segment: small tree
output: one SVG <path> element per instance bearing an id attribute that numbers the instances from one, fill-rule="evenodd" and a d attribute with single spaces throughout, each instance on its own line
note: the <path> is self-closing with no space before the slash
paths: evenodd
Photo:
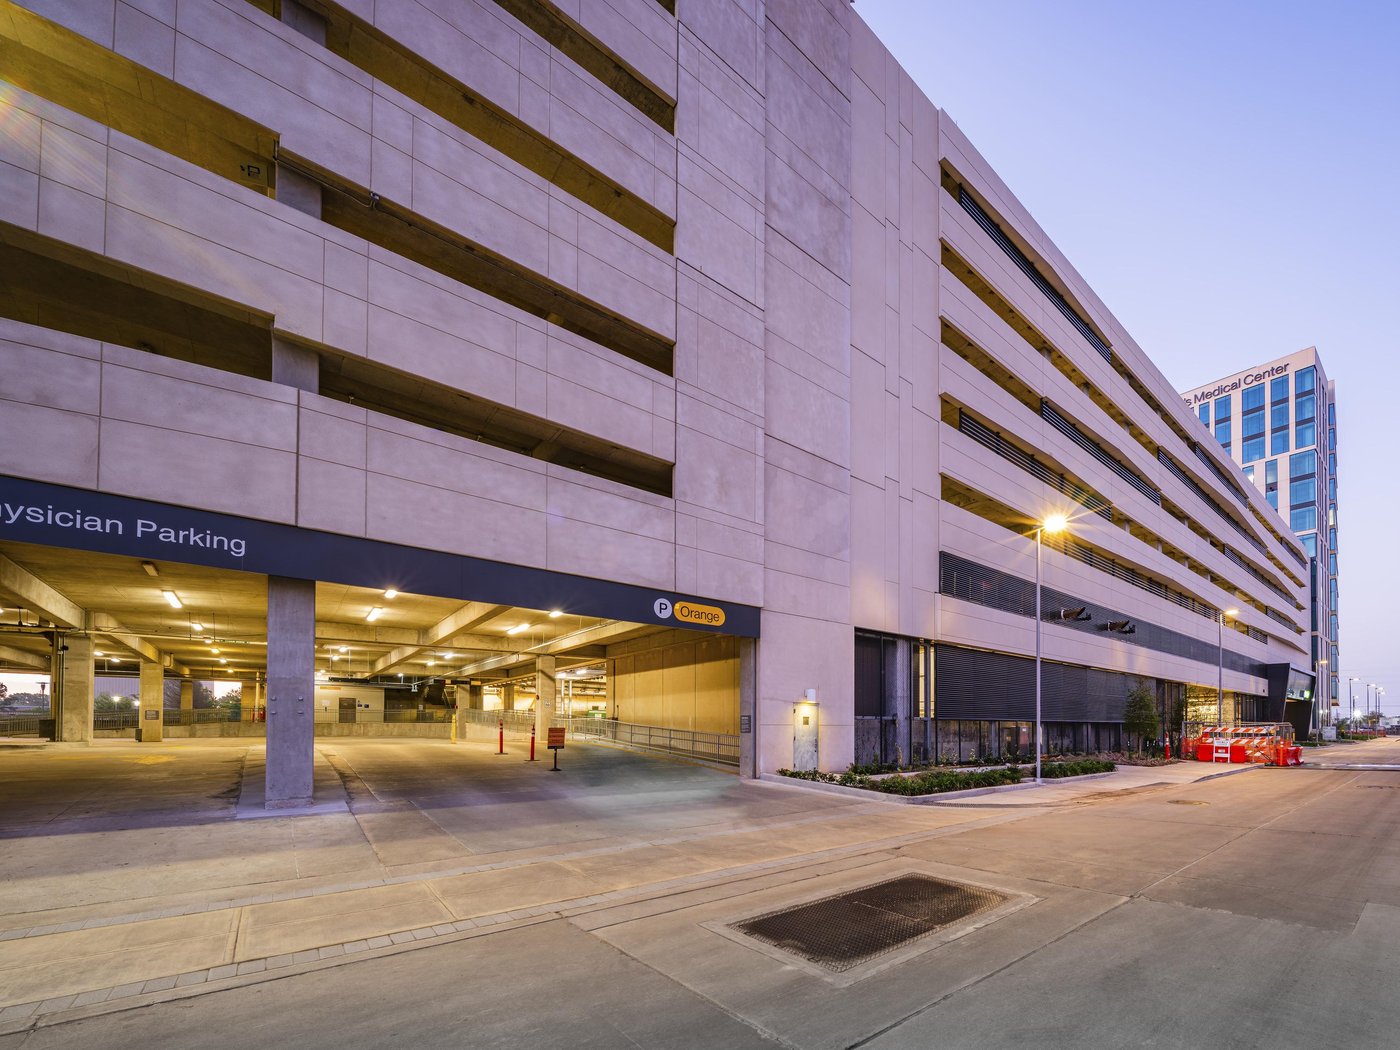
<path id="1" fill-rule="evenodd" d="M 1146 740 L 1157 738 L 1160 726 L 1156 698 L 1152 690 L 1140 681 L 1136 681 L 1127 695 L 1124 718 L 1124 728 L 1126 733 L 1137 741 L 1137 749 L 1141 751 Z"/>

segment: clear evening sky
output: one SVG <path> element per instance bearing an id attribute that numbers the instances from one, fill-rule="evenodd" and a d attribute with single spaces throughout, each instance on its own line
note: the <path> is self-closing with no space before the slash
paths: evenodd
<path id="1" fill-rule="evenodd" d="M 1177 389 L 1187 389 L 1285 353 L 1316 344 L 1337 390 L 1339 501 L 1340 674 L 1343 709 L 1349 676 L 1387 685 L 1383 710 L 1400 714 L 1400 499 L 1395 478 L 1400 462 L 1400 103 L 1400 3 L 1193 0 L 1153 3 L 1130 0 L 856 0 L 855 8 L 934 103 L 955 120 Z"/>

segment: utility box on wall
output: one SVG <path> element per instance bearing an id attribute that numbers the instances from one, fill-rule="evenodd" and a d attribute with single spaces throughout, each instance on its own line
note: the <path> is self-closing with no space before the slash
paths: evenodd
<path id="1" fill-rule="evenodd" d="M 793 769 L 799 771 L 815 770 L 819 768 L 819 705 L 816 700 L 816 689 L 808 689 L 804 699 L 795 703 L 793 711 Z"/>

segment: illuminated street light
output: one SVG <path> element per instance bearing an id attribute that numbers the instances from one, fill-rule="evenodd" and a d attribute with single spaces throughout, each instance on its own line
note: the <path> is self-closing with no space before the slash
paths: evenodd
<path id="1" fill-rule="evenodd" d="M 1042 659 L 1041 616 L 1042 610 L 1041 557 L 1043 533 L 1054 535 L 1065 532 L 1068 527 L 1068 519 L 1065 515 L 1057 513 L 1048 516 L 1034 531 L 1036 546 L 1035 631 L 1035 782 L 1041 785 L 1042 727 Z"/>

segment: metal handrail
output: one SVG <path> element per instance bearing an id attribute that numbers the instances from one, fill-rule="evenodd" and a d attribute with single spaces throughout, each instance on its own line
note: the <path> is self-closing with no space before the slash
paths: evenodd
<path id="1" fill-rule="evenodd" d="M 740 763 L 740 738 L 738 734 L 707 733 L 686 729 L 621 722 L 615 719 L 574 718 L 567 720 L 570 736 L 582 740 L 596 740 L 624 746 L 706 760 L 736 766 Z"/>

